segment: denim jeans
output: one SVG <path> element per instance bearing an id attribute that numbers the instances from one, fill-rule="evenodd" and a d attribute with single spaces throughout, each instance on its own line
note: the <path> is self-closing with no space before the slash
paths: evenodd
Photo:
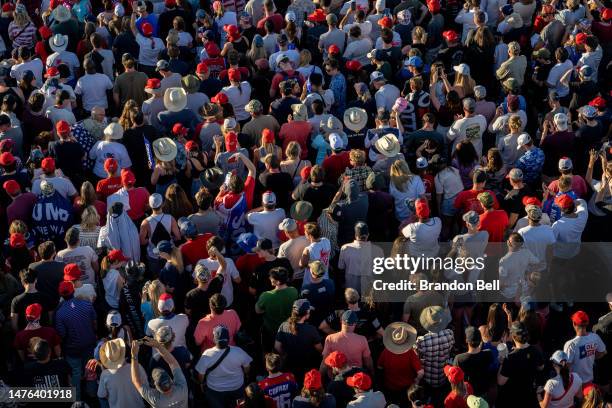
<path id="1" fill-rule="evenodd" d="M 219 391 L 215 391 L 210 388 L 206 390 L 206 401 L 209 408 L 234 408 L 237 404 L 237 400 L 243 397 L 243 387 L 236 390 L 223 392 Z"/>
<path id="2" fill-rule="evenodd" d="M 82 400 L 81 387 L 81 383 L 83 379 L 86 364 L 92 356 L 82 356 L 78 357 L 70 356 L 65 357 L 67 363 L 69 364 L 72 370 L 72 374 L 71 379 L 72 384 L 75 388 L 76 396 L 76 400 Z M 97 393 L 96 390 L 96 380 L 86 380 L 85 387 L 85 394 L 90 397 L 95 397 Z"/>

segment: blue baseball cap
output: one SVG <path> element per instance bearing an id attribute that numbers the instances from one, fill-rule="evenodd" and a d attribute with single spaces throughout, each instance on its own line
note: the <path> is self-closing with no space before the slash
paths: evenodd
<path id="1" fill-rule="evenodd" d="M 217 325 L 213 330 L 213 340 L 216 345 L 227 345 L 229 342 L 229 332 L 227 328 L 221 325 Z"/>
<path id="2" fill-rule="evenodd" d="M 412 56 L 408 59 L 407 64 L 409 66 L 414 66 L 417 68 L 421 68 L 423 65 L 423 60 L 418 56 Z"/>
<path id="3" fill-rule="evenodd" d="M 182 235 L 187 238 L 192 238 L 196 236 L 197 234 L 197 229 L 194 223 L 186 217 L 182 217 L 178 220 L 178 224 L 180 231 L 181 235 Z"/>
<path id="4" fill-rule="evenodd" d="M 254 248 L 257 244 L 258 239 L 256 235 L 252 233 L 243 233 L 239 235 L 239 236 L 236 242 L 243 251 L 247 253 L 252 253 Z"/>
<path id="5" fill-rule="evenodd" d="M 200 19 L 205 18 L 206 14 L 206 12 L 204 10 L 200 9 L 198 9 L 196 13 L 196 18 Z"/>
<path id="6" fill-rule="evenodd" d="M 169 254 L 172 252 L 173 246 L 171 242 L 167 240 L 163 240 L 159 242 L 158 243 L 156 247 L 156 248 L 158 252 L 168 253 Z"/>
<path id="7" fill-rule="evenodd" d="M 307 299 L 297 299 L 293 304 L 293 309 L 298 312 L 299 316 L 304 316 L 308 311 L 312 310 L 312 307 L 310 303 Z"/>
<path id="8" fill-rule="evenodd" d="M 341 318 L 342 322 L 346 324 L 351 326 L 356 324 L 358 320 L 358 317 L 356 312 L 352 310 L 347 310 L 342 314 Z"/>

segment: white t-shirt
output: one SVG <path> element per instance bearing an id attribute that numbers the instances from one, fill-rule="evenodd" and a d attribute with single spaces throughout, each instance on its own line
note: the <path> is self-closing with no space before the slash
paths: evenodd
<path id="1" fill-rule="evenodd" d="M 98 258 L 94 250 L 89 246 L 80 246 L 73 249 L 68 248 L 58 252 L 56 256 L 56 260 L 61 262 L 77 264 L 82 273 L 81 280 L 84 283 L 88 283 L 94 285 L 96 284 L 95 277 L 95 272 L 92 267 L 92 263 L 97 262 Z"/>
<path id="2" fill-rule="evenodd" d="M 554 87 L 559 97 L 566 97 L 569 93 L 569 87 L 564 85 L 560 81 L 561 77 L 569 70 L 573 69 L 572 61 L 568 59 L 564 62 L 555 64 L 550 71 L 547 80 L 548 86 Z"/>
<path id="3" fill-rule="evenodd" d="M 35 58 L 31 60 L 23 63 L 17 64 L 11 67 L 10 76 L 18 81 L 22 79 L 24 73 L 29 70 L 33 73 L 36 80 L 36 86 L 40 88 L 42 86 L 44 79 L 43 75 L 44 67 L 43 62 L 39 58 Z"/>
<path id="4" fill-rule="evenodd" d="M 106 178 L 107 175 L 104 169 L 104 163 L 107 158 L 114 158 L 118 163 L 119 170 L 131 167 L 132 163 L 125 146 L 117 142 L 107 141 L 98 141 L 91 149 L 89 153 L 89 157 L 95 160 L 95 163 L 93 171 L 95 175 L 101 178 Z"/>
<path id="5" fill-rule="evenodd" d="M 227 303 L 227 307 L 231 306 L 233 302 L 233 290 L 232 281 L 240 276 L 239 272 L 234 263 L 234 261 L 227 257 L 225 258 L 226 264 L 225 277 L 222 288 L 221 293 L 226 299 Z M 207 267 L 211 272 L 218 270 L 220 266 L 219 262 L 210 258 L 205 259 L 201 259 L 198 263 L 200 263 Z"/>
<path id="6" fill-rule="evenodd" d="M 325 266 L 326 270 L 324 278 L 329 278 L 329 264 L 331 252 L 331 243 L 327 238 L 323 237 L 319 241 L 311 243 L 307 246 L 309 253 L 309 263 L 318 260 Z M 309 267 L 305 267 L 304 274 L 303 285 L 311 283 L 311 275 Z"/>
<path id="7" fill-rule="evenodd" d="M 206 378 L 207 386 L 212 390 L 220 392 L 237 390 L 243 386 L 244 380 L 243 369 L 249 366 L 252 361 L 251 357 L 239 347 L 235 346 L 228 346 L 231 350 L 224 359 L 214 370 L 210 371 Z M 203 374 L 221 357 L 225 350 L 213 347 L 204 351 L 196 365 L 195 368 L 198 373 Z"/>
<path id="8" fill-rule="evenodd" d="M 547 266 L 547 258 L 546 256 L 548 247 L 556 242 L 555 236 L 551 226 L 545 225 L 529 226 L 521 228 L 518 232 L 523 238 L 525 247 L 539 260 L 539 263 L 535 270 L 540 271 L 545 270 Z"/>
<path id="9" fill-rule="evenodd" d="M 285 54 L 293 64 L 293 67 L 298 67 L 300 60 L 300 55 L 298 51 L 294 49 L 290 50 L 272 52 L 268 59 L 270 70 L 276 72 L 281 72 L 281 68 L 277 66 L 276 59 L 280 54 Z"/>
<path id="10" fill-rule="evenodd" d="M 119 407 L 142 408 L 145 406 L 144 401 L 136 389 L 131 380 L 131 367 L 130 363 L 125 363 L 119 368 L 115 370 L 106 369 L 102 371 L 97 392 L 97 397 L 108 399 L 109 407 Z M 146 378 L 146 373 L 140 364 L 137 367 L 140 373 L 140 378 Z"/>
<path id="11" fill-rule="evenodd" d="M 447 137 L 453 144 L 452 150 L 455 151 L 456 146 L 460 141 L 467 140 L 471 141 L 479 157 L 482 157 L 482 135 L 487 129 L 487 125 L 485 117 L 479 114 L 473 116 L 456 120 L 448 130 Z"/>
<path id="12" fill-rule="evenodd" d="M 515 297 L 518 291 L 522 286 L 525 273 L 528 269 L 529 265 L 535 265 L 539 263 L 539 261 L 527 248 L 522 248 L 515 252 L 509 252 L 500 259 L 499 264 L 499 270 L 500 284 L 502 287 L 500 291 L 504 297 L 511 299 Z"/>
<path id="13" fill-rule="evenodd" d="M 251 85 L 245 81 L 241 81 L 241 91 L 235 86 L 230 86 L 222 88 L 222 92 L 227 95 L 229 103 L 233 105 L 235 116 L 237 121 L 242 121 L 246 120 L 250 118 L 250 114 L 244 110 L 247 103 L 251 100 Z"/>
<path id="14" fill-rule="evenodd" d="M 397 47 L 401 46 L 402 42 L 401 37 L 399 33 L 395 31 L 392 31 L 393 36 L 392 37 L 392 45 Z M 384 44 L 382 38 L 379 36 L 376 40 L 375 44 L 375 48 L 378 49 L 383 49 Z"/>
<path id="15" fill-rule="evenodd" d="M 65 121 L 72 125 L 76 124 L 76 118 L 71 109 L 62 108 L 58 108 L 54 106 L 50 106 L 45 112 L 45 116 L 50 120 L 51 120 L 54 126 L 53 130 L 55 133 L 55 125 L 61 120 Z"/>
<path id="16" fill-rule="evenodd" d="M 353 23 L 347 24 L 343 27 L 343 31 L 348 34 L 349 33 L 351 28 L 355 26 L 358 26 L 361 30 L 361 34 L 362 38 L 365 37 L 369 37 L 370 33 L 372 30 L 372 24 L 371 22 L 366 20 L 360 23 L 355 22 Z M 347 4 L 349 3 L 344 3 Z"/>
<path id="17" fill-rule="evenodd" d="M 438 173 L 434 178 L 435 188 L 437 194 L 443 194 L 443 199 L 449 199 L 455 197 L 459 192 L 463 191 L 464 187 L 459 174 L 455 169 L 451 167 L 447 167 L 447 168 Z"/>
<path id="18" fill-rule="evenodd" d="M 520 229 L 529 225 L 529 221 L 527 217 L 528 216 L 526 216 L 517 220 L 517 221 L 513 230 L 513 232 L 518 232 Z M 545 225 L 550 226 L 551 224 L 550 218 L 549 218 L 548 214 L 544 213 L 543 212 L 540 222 L 541 225 Z"/>
<path id="19" fill-rule="evenodd" d="M 373 258 L 384 258 L 383 249 L 369 241 L 353 241 L 342 246 L 339 256 L 338 265 L 339 269 L 344 269 L 346 274 L 357 276 L 371 276 L 373 268 Z"/>
<path id="20" fill-rule="evenodd" d="M 85 110 L 90 111 L 97 106 L 105 108 L 108 108 L 107 90 L 113 89 L 113 84 L 106 74 L 95 73 L 93 74 L 86 74 L 78 79 L 74 92 L 78 95 L 82 95 L 83 107 Z"/>
<path id="21" fill-rule="evenodd" d="M 595 357 L 597 352 L 602 353 L 606 351 L 606 347 L 599 335 L 593 333 L 589 333 L 585 336 L 578 336 L 566 342 L 563 349 L 568 356 L 568 365 L 570 363 L 571 371 L 577 373 L 584 383 L 592 382 L 593 378 L 593 368 Z"/>
<path id="22" fill-rule="evenodd" d="M 105 299 L 111 308 L 115 309 L 119 309 L 119 301 L 120 293 L 118 283 L 120 276 L 119 272 L 115 269 L 110 269 L 107 273 L 103 280 L 103 284 L 105 291 Z"/>
<path id="23" fill-rule="evenodd" d="M 570 373 L 570 386 L 566 391 L 564 388 L 562 379 L 560 375 L 548 380 L 544 386 L 544 390 L 552 396 L 548 406 L 551 408 L 569 408 L 574 406 L 574 398 L 581 389 L 583 384 L 579 375 L 575 373 Z"/>
<path id="24" fill-rule="evenodd" d="M 400 91 L 395 85 L 391 84 L 385 84 L 380 88 L 376 91 L 375 96 L 376 107 L 379 108 L 383 107 L 389 112 L 391 112 L 394 104 L 397 99 L 400 95 Z"/>
<path id="25" fill-rule="evenodd" d="M 61 64 L 66 64 L 69 68 L 71 76 L 66 79 L 69 81 L 73 80 L 76 76 L 76 69 L 80 67 L 80 63 L 78 58 L 75 53 L 65 50 L 60 53 L 55 52 L 48 56 L 46 62 L 46 67 L 48 68 L 54 66 L 56 67 Z"/>
<path id="26" fill-rule="evenodd" d="M 159 317 L 150 320 L 147 325 L 146 332 L 146 336 L 154 336 L 155 332 L 162 326 L 166 326 L 170 327 L 175 335 L 175 339 L 173 343 L 175 347 L 183 346 L 186 347 L 185 335 L 189 322 L 189 318 L 183 313 L 174 315 L 170 318 Z"/>
<path id="27" fill-rule="evenodd" d="M 369 59 L 367 55 L 372 49 L 372 42 L 369 37 L 365 37 L 358 40 L 355 40 L 349 43 L 346 48 L 343 55 L 344 59 L 349 60 L 355 60 L 359 61 L 362 66 L 368 65 L 370 63 Z"/>
<path id="28" fill-rule="evenodd" d="M 588 217 L 588 212 L 586 202 L 581 199 L 576 199 L 576 205 L 577 209 L 576 213 L 577 217 L 571 217 L 563 216 L 552 225 L 552 228 L 556 239 L 556 243 L 552 254 L 556 257 L 564 259 L 570 259 L 576 256 L 580 251 L 581 235 L 585 228 Z"/>
<path id="29" fill-rule="evenodd" d="M 438 256 L 440 248 L 438 242 L 442 226 L 441 219 L 437 217 L 433 217 L 424 223 L 419 221 L 406 225 L 401 231 L 403 236 L 408 239 L 408 246 L 409 254 L 414 257 L 434 257 Z"/>
<path id="30" fill-rule="evenodd" d="M 66 178 L 62 177 L 48 177 L 42 176 L 42 177 L 33 181 L 32 189 L 32 193 L 39 195 L 41 194 L 41 190 L 40 185 L 43 179 L 53 184 L 56 191 L 65 198 L 76 196 L 78 194 L 74 186 L 70 180 Z"/>
<path id="31" fill-rule="evenodd" d="M 183 31 L 182 31 L 178 33 L 179 39 L 177 43 L 178 46 L 190 47 L 193 43 L 193 38 L 191 34 L 187 32 Z"/>
<path id="32" fill-rule="evenodd" d="M 404 191 L 398 190 L 392 181 L 389 185 L 389 193 L 393 196 L 395 204 L 395 211 L 397 219 L 401 221 L 407 218 L 412 214 L 408 206 L 409 201 L 418 199 L 421 196 L 425 194 L 425 188 L 422 180 L 419 175 L 414 175 L 404 188 Z"/>
<path id="33" fill-rule="evenodd" d="M 148 66 L 155 66 L 157 62 L 158 58 L 160 52 L 166 48 L 162 40 L 156 37 L 147 38 L 142 35 L 138 32 L 136 35 L 136 41 L 139 46 L 139 53 L 138 62 L 143 65 Z"/>
<path id="34" fill-rule="evenodd" d="M 280 241 L 278 237 L 278 226 L 285 217 L 285 212 L 283 208 L 278 208 L 271 211 L 266 211 L 254 212 L 247 214 L 247 220 L 253 227 L 253 232 L 259 239 L 266 238 L 271 240 L 275 249 L 280 245 Z"/>

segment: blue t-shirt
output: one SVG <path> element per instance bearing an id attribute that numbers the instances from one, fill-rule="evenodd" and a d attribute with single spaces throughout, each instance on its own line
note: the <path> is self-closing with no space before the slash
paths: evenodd
<path id="1" fill-rule="evenodd" d="M 158 23 L 157 18 L 154 14 L 150 14 L 145 17 L 139 17 L 136 21 L 136 26 L 139 31 L 143 36 L 144 34 L 142 31 L 142 25 L 146 22 L 150 23 L 153 27 L 153 37 L 157 36 L 158 30 Z"/>

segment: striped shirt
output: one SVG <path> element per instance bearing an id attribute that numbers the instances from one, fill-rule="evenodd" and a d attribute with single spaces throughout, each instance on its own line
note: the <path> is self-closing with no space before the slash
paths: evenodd
<path id="1" fill-rule="evenodd" d="M 92 353 L 96 343 L 96 337 L 93 324 L 96 319 L 96 314 L 94 309 L 92 303 L 81 299 L 72 298 L 61 303 L 55 315 L 56 323 L 56 329 L 63 341 L 63 351 L 67 356 L 80 357 L 88 355 Z"/>
<path id="2" fill-rule="evenodd" d="M 13 22 L 9 23 L 8 31 L 9 37 L 12 41 L 12 45 L 14 49 L 24 46 L 29 48 L 33 48 L 35 44 L 36 40 L 36 26 L 29 21 L 25 27 L 21 27 Z"/>

